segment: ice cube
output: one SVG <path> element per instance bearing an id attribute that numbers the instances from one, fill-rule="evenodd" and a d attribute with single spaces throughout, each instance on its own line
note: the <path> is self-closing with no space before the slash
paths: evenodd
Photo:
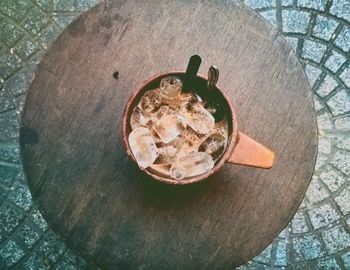
<path id="1" fill-rule="evenodd" d="M 169 164 L 154 164 L 150 166 L 151 171 L 154 173 L 162 175 L 162 176 L 171 177 L 170 174 L 170 169 L 171 165 Z"/>
<path id="2" fill-rule="evenodd" d="M 161 98 L 159 94 L 160 93 L 159 89 L 153 89 L 155 90 L 150 90 L 145 93 L 142 97 L 138 105 L 141 110 L 145 113 L 148 114 L 156 112 L 161 106 L 162 105 L 161 100 Z"/>
<path id="3" fill-rule="evenodd" d="M 217 133 L 210 134 L 202 143 L 199 147 L 199 151 L 201 152 L 205 152 L 210 155 L 211 155 L 214 161 L 215 161 L 220 158 L 223 153 L 224 153 L 226 146 L 226 139 L 221 133 L 215 132 Z"/>
<path id="4" fill-rule="evenodd" d="M 134 129 L 138 127 L 145 126 L 149 124 L 150 124 L 150 118 L 143 113 L 139 107 L 135 107 L 131 115 L 130 122 L 131 128 Z"/>
<path id="5" fill-rule="evenodd" d="M 169 164 L 171 163 L 175 160 L 175 156 L 178 151 L 178 149 L 173 145 L 166 145 L 158 148 L 159 155 L 155 162 L 155 163 L 160 164 Z"/>
<path id="6" fill-rule="evenodd" d="M 156 123 L 155 122 L 153 128 L 156 132 L 160 138 L 162 142 L 167 143 L 168 143 L 174 139 L 186 128 L 186 124 L 182 116 L 178 114 L 174 113 L 170 114 L 167 114 L 163 115 Z"/>
<path id="7" fill-rule="evenodd" d="M 183 179 L 187 177 L 191 177 L 203 174 L 211 170 L 214 166 L 214 162 L 211 156 L 204 152 L 193 152 L 177 159 L 170 169 L 170 173 L 173 178 L 179 180 Z"/>
<path id="8" fill-rule="evenodd" d="M 165 100 L 172 100 L 178 98 L 182 90 L 183 83 L 182 82 L 178 77 L 174 76 L 168 76 L 161 79 L 160 84 L 160 96 Z"/>
<path id="9" fill-rule="evenodd" d="M 158 151 L 150 130 L 144 127 L 138 127 L 131 132 L 128 139 L 131 150 L 133 155 L 136 160 L 139 167 L 143 170 L 152 165 L 158 156 Z"/>
<path id="10" fill-rule="evenodd" d="M 182 106 L 180 113 L 181 114 L 185 117 L 186 121 L 186 122 L 192 129 L 200 134 L 206 134 L 210 132 L 210 131 L 213 127 L 215 123 L 215 120 L 213 116 L 205 109 L 201 103 L 191 101 Z"/>

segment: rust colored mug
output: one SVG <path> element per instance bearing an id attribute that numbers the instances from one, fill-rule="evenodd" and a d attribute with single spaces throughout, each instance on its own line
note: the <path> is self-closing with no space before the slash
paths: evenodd
<path id="1" fill-rule="evenodd" d="M 153 178 L 164 183 L 180 185 L 188 184 L 197 182 L 207 178 L 211 175 L 215 173 L 226 163 L 236 164 L 268 169 L 272 167 L 275 155 L 271 150 L 239 131 L 237 121 L 237 116 L 233 106 L 230 100 L 218 85 L 213 90 L 217 94 L 217 99 L 224 111 L 228 121 L 229 129 L 229 133 L 228 142 L 224 153 L 211 170 L 203 174 L 178 180 L 161 176 L 157 174 L 149 168 L 145 169 L 144 171 Z M 132 130 L 130 124 L 130 118 L 133 110 L 140 100 L 143 95 L 149 90 L 159 87 L 160 80 L 168 75 L 176 76 L 183 80 L 185 75 L 185 72 L 169 72 L 156 75 L 148 79 L 135 89 L 127 102 L 123 115 L 122 122 L 122 140 L 128 154 L 135 163 L 136 161 L 129 146 L 128 137 Z M 197 75 L 195 84 L 198 89 L 206 89 L 207 81 L 203 76 Z"/>

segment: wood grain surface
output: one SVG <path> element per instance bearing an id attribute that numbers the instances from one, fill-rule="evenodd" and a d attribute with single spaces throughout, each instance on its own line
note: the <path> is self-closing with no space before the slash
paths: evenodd
<path id="1" fill-rule="evenodd" d="M 20 138 L 22 158 L 26 175 L 34 198 L 51 227 L 59 234 L 68 245 L 88 260 L 105 269 L 231 269 L 250 259 L 264 249 L 291 220 L 302 200 L 313 172 L 317 148 L 316 124 L 311 90 L 301 66 L 292 50 L 279 33 L 261 17 L 242 5 L 231 1 L 187 1 L 135 0 L 131 1 L 107 1 L 87 12 L 69 26 L 50 49 L 39 66 L 29 91 L 23 115 Z M 227 164 L 215 175 L 198 184 L 186 186 L 171 186 L 156 182 L 141 172 L 127 156 L 121 142 L 120 129 L 122 112 L 131 91 L 145 79 L 155 74 L 172 70 L 185 70 L 189 57 L 194 54 L 202 55 L 203 63 L 199 72 L 204 75 L 213 63 L 221 70 L 219 82 L 226 90 L 236 107 L 240 130 L 275 151 L 276 159 L 273 169 L 265 170 Z"/>

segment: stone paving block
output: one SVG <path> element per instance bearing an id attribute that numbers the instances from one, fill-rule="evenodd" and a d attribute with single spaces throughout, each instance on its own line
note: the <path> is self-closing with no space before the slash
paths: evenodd
<path id="1" fill-rule="evenodd" d="M 292 6 L 293 4 L 293 0 L 282 0 L 281 3 L 281 5 L 285 7 L 286 6 Z"/>
<path id="2" fill-rule="evenodd" d="M 254 9 L 267 8 L 269 8 L 276 7 L 276 3 L 275 0 L 246 0 L 245 3 L 249 6 Z"/>
<path id="3" fill-rule="evenodd" d="M 39 33 L 48 23 L 48 19 L 46 15 L 45 17 L 45 14 L 41 12 L 39 8 L 35 7 L 29 12 L 22 22 L 23 27 L 32 34 L 35 35 Z"/>
<path id="4" fill-rule="evenodd" d="M 259 255 L 257 255 L 254 259 L 254 261 L 261 262 L 268 264 L 270 263 L 271 259 L 271 255 L 272 245 L 267 246 Z"/>
<path id="5" fill-rule="evenodd" d="M 334 199 L 337 204 L 344 215 L 350 213 L 350 188 L 348 187 L 347 187 L 338 195 L 334 197 Z"/>
<path id="6" fill-rule="evenodd" d="M 327 136 L 319 136 L 318 152 L 321 153 L 325 154 L 329 154 L 331 153 L 332 143 L 332 139 Z"/>
<path id="7" fill-rule="evenodd" d="M 348 21 L 350 21 L 350 2 L 346 0 L 333 0 L 332 3 L 332 5 L 329 12 L 340 18 L 342 18 Z"/>
<path id="8" fill-rule="evenodd" d="M 34 251 L 31 255 L 29 259 L 24 263 L 24 267 L 22 267 L 26 270 L 45 270 L 52 269 L 53 264 L 48 257 L 44 256 L 44 255 L 37 251 Z"/>
<path id="9" fill-rule="evenodd" d="M 92 7 L 96 4 L 102 1 L 100 0 L 76 0 L 75 3 L 76 9 L 83 11 L 84 11 Z"/>
<path id="10" fill-rule="evenodd" d="M 344 253 L 341 257 L 345 267 L 345 269 L 350 269 L 350 251 L 345 253 Z"/>
<path id="11" fill-rule="evenodd" d="M 348 65 L 339 76 L 346 85 L 350 88 L 350 65 Z M 350 40 L 349 38 L 349 42 L 350 44 Z"/>
<path id="12" fill-rule="evenodd" d="M 326 253 L 324 249 L 323 248 L 322 244 L 317 237 L 313 234 L 309 234 L 299 237 L 294 237 L 293 240 L 293 248 L 294 246 L 295 257 L 294 257 L 296 261 L 305 261 L 311 259 L 319 258 L 325 255 Z"/>
<path id="13" fill-rule="evenodd" d="M 323 11 L 325 10 L 325 5 L 326 7 L 327 0 L 298 0 L 297 5 L 300 7 L 304 7 L 313 9 Z"/>
<path id="14" fill-rule="evenodd" d="M 325 63 L 324 66 L 333 72 L 336 73 L 343 64 L 345 63 L 346 59 L 342 54 L 338 53 L 337 52 L 333 50 L 331 54 Z M 350 36 L 349 39 L 350 41 Z"/>
<path id="15" fill-rule="evenodd" d="M 345 52 L 348 52 L 350 49 L 350 41 L 349 43 L 350 37 L 350 26 L 343 26 L 341 31 L 338 35 L 335 41 L 335 44 Z"/>
<path id="16" fill-rule="evenodd" d="M 341 130 L 350 130 L 350 117 L 348 116 L 346 116 L 342 118 L 339 118 L 334 121 L 336 129 Z"/>
<path id="17" fill-rule="evenodd" d="M 332 193 L 338 190 L 346 181 L 346 180 L 343 174 L 342 174 L 336 170 L 329 166 L 327 166 L 322 172 L 319 177 Z"/>
<path id="18" fill-rule="evenodd" d="M 0 92 L 0 113 L 13 109 L 14 109 L 14 105 L 12 99 L 10 95 L 5 89 L 1 89 Z"/>
<path id="19" fill-rule="evenodd" d="M 31 72 L 26 69 L 21 69 L 21 70 L 17 72 L 7 80 L 5 84 L 6 86 L 12 94 L 16 96 L 21 95 L 26 92 L 26 91 L 29 86 L 29 84 L 33 75 Z"/>
<path id="20" fill-rule="evenodd" d="M 13 183 L 17 177 L 19 170 L 16 166 L 11 166 L 10 164 L 6 165 L 4 164 L 0 164 L 0 184 L 5 187 L 7 188 L 11 188 Z"/>
<path id="21" fill-rule="evenodd" d="M 16 112 L 14 111 L 10 111 L 5 113 L 0 114 L 0 144 L 5 143 L 17 143 L 19 138 L 18 133 L 19 127 L 16 116 Z"/>
<path id="22" fill-rule="evenodd" d="M 32 5 L 30 1 L 22 0 L 12 1 L 14 0 L 4 0 L 1 2 L 0 9 L 0 13 L 1 13 L 17 21 L 20 21 L 25 15 L 27 11 Z"/>
<path id="23" fill-rule="evenodd" d="M 318 228 L 324 227 L 336 221 L 341 217 L 330 203 L 326 203 L 309 210 L 308 212 L 312 224 L 315 229 L 320 229 Z"/>
<path id="24" fill-rule="evenodd" d="M 288 33 L 307 33 L 308 23 L 309 25 L 310 16 L 308 12 L 291 10 L 283 10 L 282 13 L 282 28 L 283 32 Z"/>
<path id="25" fill-rule="evenodd" d="M 277 244 L 276 251 L 276 258 L 274 264 L 280 266 L 287 266 L 288 264 L 288 255 L 289 251 L 288 244 L 286 240 L 279 240 Z"/>
<path id="26" fill-rule="evenodd" d="M 50 230 L 47 235 L 41 243 L 39 248 L 38 250 L 53 263 L 55 263 L 60 256 L 62 255 L 65 250 L 65 246 L 57 237 L 54 233 Z"/>
<path id="27" fill-rule="evenodd" d="M 303 211 L 298 211 L 294 217 L 293 218 L 291 223 L 292 233 L 295 234 L 304 233 L 309 231 L 309 229 L 304 215 Z"/>
<path id="28" fill-rule="evenodd" d="M 42 215 L 39 211 L 40 210 L 34 209 L 32 213 L 31 214 L 32 222 L 39 228 L 44 231 L 48 228 L 48 225 L 44 219 Z"/>
<path id="29" fill-rule="evenodd" d="M 74 15 L 54 15 L 53 18 L 53 20 L 57 23 L 59 27 L 63 29 L 64 28 L 70 23 L 78 16 Z"/>
<path id="30" fill-rule="evenodd" d="M 57 26 L 53 24 L 49 24 L 48 26 L 39 33 L 39 41 L 44 48 L 47 49 L 49 49 L 48 48 L 58 36 L 59 32 L 60 32 L 58 27 Z"/>
<path id="31" fill-rule="evenodd" d="M 314 105 L 315 109 L 317 112 L 322 110 L 323 108 L 324 110 L 324 105 L 322 104 L 321 103 L 316 97 L 315 95 L 314 97 Z"/>
<path id="32" fill-rule="evenodd" d="M 332 115 L 336 116 L 339 115 L 346 113 L 350 111 L 350 96 L 345 89 L 341 89 L 333 96 L 326 102 L 329 107 L 331 111 Z"/>
<path id="33" fill-rule="evenodd" d="M 336 259 L 332 258 L 326 258 L 328 259 L 324 259 L 317 261 L 317 262 L 314 267 L 316 269 L 321 269 L 340 270 L 341 268 L 337 262 Z"/>
<path id="34" fill-rule="evenodd" d="M 69 251 L 65 253 L 62 258 L 58 263 L 53 269 L 58 270 L 76 270 L 77 268 L 77 257 L 73 252 Z"/>
<path id="35" fill-rule="evenodd" d="M 327 250 L 329 254 L 332 254 L 343 250 L 349 247 L 350 247 L 350 236 L 348 232 L 340 225 L 341 226 L 334 227 L 327 229 L 321 231 L 324 242 Z"/>
<path id="36" fill-rule="evenodd" d="M 7 45 L 7 46 L 12 47 L 24 34 L 22 30 L 21 30 L 15 25 L 9 22 L 0 21 L 0 41 Z"/>
<path id="37" fill-rule="evenodd" d="M 321 84 L 317 90 L 316 91 L 321 97 L 325 97 L 326 96 L 335 89 L 338 85 L 337 81 L 332 78 L 333 77 L 327 74 L 325 78 L 323 80 Z"/>
<path id="38" fill-rule="evenodd" d="M 27 186 L 23 186 L 18 184 L 18 185 L 14 188 L 9 196 L 9 200 L 11 201 L 21 208 L 28 211 L 32 204 L 32 197 L 30 192 Z"/>
<path id="39" fill-rule="evenodd" d="M 298 38 L 290 37 L 285 37 L 289 44 L 293 48 L 296 53 L 297 50 L 298 42 Z"/>
<path id="40" fill-rule="evenodd" d="M 0 257 L 2 261 L 4 261 L 6 266 L 11 266 L 20 260 L 25 254 L 23 250 L 19 247 L 17 243 L 11 240 L 10 240 L 1 248 L 0 253 Z"/>
<path id="41" fill-rule="evenodd" d="M 259 13 L 276 28 L 277 28 L 277 27 L 276 10 L 272 9 L 274 10 L 270 10 Z"/>
<path id="42" fill-rule="evenodd" d="M 24 214 L 23 212 L 17 209 L 6 203 L 0 208 L 0 224 L 2 224 L 0 227 L 0 235 L 7 235 L 15 229 L 18 225 L 21 219 L 23 218 Z"/>
<path id="43" fill-rule="evenodd" d="M 313 66 L 309 64 L 308 63 L 305 67 L 305 71 L 310 83 L 311 87 L 313 87 L 313 86 L 319 77 L 322 72 L 318 67 Z"/>
<path id="44" fill-rule="evenodd" d="M 349 167 L 350 161 L 350 153 L 346 151 L 340 150 L 338 150 L 333 157 L 330 163 L 337 168 L 342 172 L 347 175 L 350 176 L 350 165 Z"/>
<path id="45" fill-rule="evenodd" d="M 16 70 L 20 68 L 21 62 L 20 58 L 19 58 L 12 54 L 8 53 L 7 49 L 0 54 L 0 77 L 5 79 L 15 72 Z"/>
<path id="46" fill-rule="evenodd" d="M 320 183 L 318 179 L 318 177 L 314 176 L 307 191 L 306 195 L 308 199 L 311 204 L 315 204 L 323 200 L 328 197 L 329 197 L 329 195 L 327 191 Z"/>
<path id="47" fill-rule="evenodd" d="M 313 35 L 320 38 L 325 40 L 328 41 L 332 36 L 339 23 L 334 20 L 331 19 L 324 16 L 320 16 L 319 14 L 316 19 L 316 23 L 313 29 Z"/>
<path id="48" fill-rule="evenodd" d="M 26 224 L 20 228 L 17 234 L 18 239 L 23 242 L 28 249 L 31 249 L 36 242 L 40 239 L 40 233 L 39 233 L 30 226 Z"/>
<path id="49" fill-rule="evenodd" d="M 55 12 L 70 12 L 75 11 L 74 2 L 76 1 L 72 0 L 53 0 L 53 8 Z"/>
<path id="50" fill-rule="evenodd" d="M 316 41 L 306 40 L 305 39 L 303 46 L 303 48 L 302 57 L 308 59 L 312 60 L 318 63 L 321 61 L 326 50 L 327 46 Z"/>
<path id="51" fill-rule="evenodd" d="M 349 135 L 345 135 L 343 136 L 338 136 L 340 137 L 339 142 L 335 145 L 339 148 L 350 151 L 350 137 Z"/>
<path id="52" fill-rule="evenodd" d="M 33 42 L 29 39 L 27 38 L 25 38 L 21 40 L 18 45 L 16 45 L 14 52 L 22 59 L 27 59 L 34 53 L 39 49 L 37 44 Z"/>
<path id="53" fill-rule="evenodd" d="M 23 110 L 26 98 L 26 94 L 24 94 L 15 98 L 16 108 L 17 109 L 16 112 L 19 117 L 20 117 Z"/>

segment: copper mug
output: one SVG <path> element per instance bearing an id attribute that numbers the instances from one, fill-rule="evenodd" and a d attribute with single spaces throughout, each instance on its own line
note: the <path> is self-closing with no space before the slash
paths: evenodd
<path id="1" fill-rule="evenodd" d="M 211 170 L 203 174 L 179 180 L 164 177 L 157 174 L 149 168 L 145 169 L 144 172 L 156 180 L 169 184 L 182 185 L 198 182 L 207 178 L 218 171 L 225 163 L 235 164 L 268 169 L 272 167 L 275 155 L 272 151 L 243 133 L 238 129 L 237 116 L 232 103 L 221 87 L 215 86 L 214 90 L 217 96 L 217 99 L 222 107 L 225 111 L 228 122 L 229 130 L 228 142 L 224 153 Z M 130 118 L 133 110 L 140 100 L 143 95 L 149 90 L 159 87 L 160 81 L 163 78 L 167 76 L 176 76 L 183 80 L 185 77 L 186 72 L 169 72 L 156 75 L 146 80 L 138 87 L 134 91 L 128 100 L 123 114 L 122 123 L 122 140 L 128 154 L 135 163 L 136 161 L 129 146 L 128 137 L 132 130 L 130 124 Z M 199 89 L 203 88 L 207 85 L 207 81 L 203 76 L 197 75 L 195 79 Z"/>

